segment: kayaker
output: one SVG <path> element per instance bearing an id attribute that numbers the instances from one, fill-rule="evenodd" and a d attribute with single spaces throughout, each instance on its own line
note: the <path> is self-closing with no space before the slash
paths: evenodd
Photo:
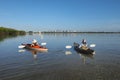
<path id="1" fill-rule="evenodd" d="M 86 46 L 87 46 L 87 43 L 85 39 L 83 39 L 82 42 L 83 45 Z"/>
<path id="2" fill-rule="evenodd" d="M 83 38 L 82 43 L 79 47 L 85 49 L 89 48 L 87 47 L 87 43 L 85 39 L 84 40 Z"/>
<path id="3" fill-rule="evenodd" d="M 33 39 L 31 46 L 39 46 L 39 45 L 36 39 Z"/>

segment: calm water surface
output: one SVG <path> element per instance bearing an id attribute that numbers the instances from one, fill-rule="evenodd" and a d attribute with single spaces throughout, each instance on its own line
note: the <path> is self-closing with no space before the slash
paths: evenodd
<path id="1" fill-rule="evenodd" d="M 120 34 L 64 34 L 60 33 L 62 34 L 44 34 L 40 35 L 36 34 L 30 35 L 21 36 L 10 38 L 3 39 L 0 43 L 0 80 L 119 80 L 120 78 Z M 73 48 L 69 49 L 65 49 L 66 44 L 67 45 L 73 45 L 73 42 L 77 42 L 80 43 L 83 38 L 87 39 L 88 44 L 96 44 L 96 47 L 92 48 L 95 50 L 95 55 L 86 55 L 79 53 L 75 52 Z M 31 43 L 32 39 L 37 39 L 39 43 L 45 42 L 48 44 L 45 46 L 49 49 L 48 52 L 37 52 L 35 51 L 22 49 L 18 49 L 18 46 L 22 43 Z M 21 50 L 25 50 L 24 52 L 20 52 Z"/>

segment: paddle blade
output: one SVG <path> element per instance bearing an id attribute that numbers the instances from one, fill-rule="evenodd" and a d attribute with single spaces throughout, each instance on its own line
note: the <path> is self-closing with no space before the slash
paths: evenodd
<path id="1" fill-rule="evenodd" d="M 19 48 L 24 48 L 25 46 L 24 45 L 20 45 L 20 46 L 17 47 Z"/>
<path id="2" fill-rule="evenodd" d="M 48 43 L 41 43 L 41 45 L 46 45 Z"/>
<path id="3" fill-rule="evenodd" d="M 91 44 L 90 47 L 95 47 L 97 45 L 95 44 Z"/>
<path id="4" fill-rule="evenodd" d="M 69 49 L 73 47 L 69 45 L 68 45 L 64 48 Z"/>

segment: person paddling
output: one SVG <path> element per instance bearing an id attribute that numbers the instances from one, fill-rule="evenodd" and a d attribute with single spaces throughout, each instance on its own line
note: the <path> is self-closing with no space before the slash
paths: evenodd
<path id="1" fill-rule="evenodd" d="M 33 39 L 31 46 L 39 46 L 39 45 L 36 39 Z"/>
<path id="2" fill-rule="evenodd" d="M 87 43 L 85 39 L 82 40 L 82 45 L 87 47 Z"/>
<path id="3" fill-rule="evenodd" d="M 84 49 L 88 49 L 86 40 L 84 39 L 83 38 L 82 43 L 79 47 L 80 48 Z"/>

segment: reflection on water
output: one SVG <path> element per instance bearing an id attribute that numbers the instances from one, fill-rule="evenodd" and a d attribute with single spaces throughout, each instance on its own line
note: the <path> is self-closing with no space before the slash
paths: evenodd
<path id="1" fill-rule="evenodd" d="M 25 53 L 26 50 L 32 54 L 34 59 L 37 59 L 37 54 L 40 53 L 47 53 L 49 51 L 42 51 L 29 49 L 21 49 L 19 50 L 18 51 L 18 52 L 23 53 Z"/>
<path id="2" fill-rule="evenodd" d="M 39 35 L 41 40 L 44 38 L 43 34 L 40 33 Z"/>
<path id="3" fill-rule="evenodd" d="M 90 54 L 78 53 L 82 59 L 83 63 L 85 64 L 87 59 L 90 58 L 90 59 L 94 59 L 94 54 Z"/>
<path id="4" fill-rule="evenodd" d="M 72 52 L 68 50 L 66 52 L 65 50 L 65 55 L 69 55 L 73 53 Z"/>
<path id="5" fill-rule="evenodd" d="M 79 35 L 79 33 L 75 34 L 77 33 L 42 33 L 38 35 L 44 35 L 57 37 L 61 37 L 62 35 L 62 37 L 73 36 L 71 37 Z M 83 34 L 85 33 L 80 33 Z"/>
<path id="6" fill-rule="evenodd" d="M 13 38 L 17 37 L 17 35 L 10 36 L 8 35 L 0 35 L 0 41 L 4 41 L 4 39 Z"/>
<path id="7" fill-rule="evenodd" d="M 38 52 L 34 50 L 29 51 L 32 53 L 34 59 L 37 59 L 37 54 Z"/>
<path id="8" fill-rule="evenodd" d="M 24 50 L 26 49 L 21 49 L 17 51 L 21 53 L 26 51 Z"/>
<path id="9" fill-rule="evenodd" d="M 0 42 L 6 40 L 4 39 L 15 38 L 19 36 L 25 36 L 25 34 L 23 35 L 0 35 Z"/>

